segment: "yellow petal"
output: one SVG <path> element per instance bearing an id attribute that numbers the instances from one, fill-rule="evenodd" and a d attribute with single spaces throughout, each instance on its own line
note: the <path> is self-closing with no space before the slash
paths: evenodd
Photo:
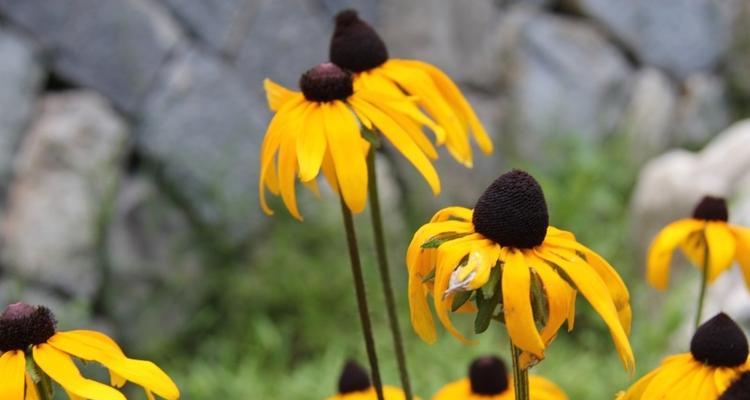
<path id="1" fill-rule="evenodd" d="M 410 310 L 410 316 L 413 329 L 422 340 L 430 344 L 434 343 L 437 339 L 435 325 L 423 287 L 422 278 L 414 274 L 410 274 L 408 278 L 408 294 Z"/>
<path id="2" fill-rule="evenodd" d="M 131 359 L 124 356 L 119 347 L 113 345 L 111 339 L 84 332 L 78 331 L 59 332 L 49 339 L 48 343 L 58 349 L 84 360 L 98 362 L 114 372 L 118 375 L 147 389 L 168 400 L 175 400 L 179 398 L 179 390 L 172 380 L 161 369 L 151 362 L 147 361 Z"/>
<path id="3" fill-rule="evenodd" d="M 437 222 L 446 220 L 451 219 L 457 219 L 468 222 L 472 222 L 473 216 L 473 210 L 463 207 L 454 206 L 452 207 L 443 208 L 433 215 L 431 222 Z"/>
<path id="4" fill-rule="evenodd" d="M 355 118 L 342 102 L 333 102 L 322 107 L 325 114 L 326 136 L 335 169 L 338 184 L 341 195 L 349 209 L 354 213 L 358 213 L 364 210 L 367 198 L 368 178 L 367 166 L 364 154 L 359 151 L 353 151 L 359 147 L 360 138 L 359 127 Z"/>
<path id="5" fill-rule="evenodd" d="M 296 146 L 300 180 L 304 182 L 312 180 L 316 178 L 320 169 L 326 148 L 326 140 L 324 120 L 324 114 L 321 108 L 326 106 L 319 106 L 316 104 L 311 106 L 309 113 L 307 114 L 301 127 L 301 132 L 297 139 Z"/>
<path id="6" fill-rule="evenodd" d="M 543 284 L 548 306 L 548 319 L 540 334 L 545 344 L 549 343 L 555 336 L 557 332 L 570 314 L 570 303 L 571 294 L 574 290 L 544 261 L 534 256 L 529 257 L 533 263 L 533 266 Z"/>
<path id="7" fill-rule="evenodd" d="M 412 102 L 407 100 L 397 99 L 392 100 L 384 99 L 380 96 L 367 91 L 360 91 L 357 96 L 370 103 L 376 105 L 390 116 L 401 115 L 408 120 L 416 124 L 417 128 L 421 132 L 421 125 L 428 127 L 434 134 L 436 138 L 436 142 L 439 144 L 443 143 L 446 135 L 444 129 L 438 125 L 420 111 L 418 107 Z"/>
<path id="8" fill-rule="evenodd" d="M 510 337 L 515 346 L 534 355 L 540 359 L 544 357 L 544 343 L 536 327 L 530 300 L 531 280 L 530 271 L 523 253 L 519 250 L 504 248 L 501 258 L 504 262 L 502 274 L 503 307 L 505 323 Z"/>
<path id="9" fill-rule="evenodd" d="M 708 281 L 713 282 L 720 274 L 728 269 L 732 264 L 736 250 L 735 239 L 730 230 L 727 223 L 723 222 L 717 222 L 709 221 L 706 225 L 705 231 L 706 239 L 709 249 L 709 260 Z"/>
<path id="10" fill-rule="evenodd" d="M 732 226 L 732 232 L 735 236 L 736 246 L 736 252 L 735 256 L 740 266 L 746 286 L 750 291 L 750 229 L 744 228 L 745 227 Z"/>
<path id="11" fill-rule="evenodd" d="M 680 362 L 675 362 L 659 367 L 659 371 L 644 392 L 642 399 L 664 399 L 671 398 L 666 396 L 671 389 L 678 385 L 683 385 L 687 383 L 692 375 L 699 370 L 700 364 L 690 359 L 680 359 Z"/>
<path id="12" fill-rule="evenodd" d="M 534 375 L 529 375 L 530 398 L 534 400 L 568 400 L 567 395 L 554 383 L 540 376 Z"/>
<path id="13" fill-rule="evenodd" d="M 475 275 L 468 286 L 468 290 L 476 290 L 483 286 L 488 280 L 493 268 L 500 268 L 497 265 L 501 249 L 500 246 L 491 241 L 487 240 L 487 244 L 476 251 L 478 258 L 474 264 L 475 266 L 469 271 L 464 271 L 465 274 L 475 273 Z"/>
<path id="14" fill-rule="evenodd" d="M 451 274 L 459 264 L 463 257 L 474 250 L 474 244 L 470 241 L 462 240 L 462 238 L 444 244 L 438 248 L 437 255 L 437 262 L 433 292 L 435 311 L 439 319 L 446 329 L 454 336 L 463 342 L 469 342 L 454 326 L 450 318 L 449 313 L 454 295 L 444 295 L 448 287 Z"/>
<path id="15" fill-rule="evenodd" d="M 76 366 L 68 355 L 58 350 L 49 344 L 44 343 L 33 347 L 33 357 L 38 366 L 51 378 L 65 388 L 65 390 L 75 395 L 86 399 L 97 400 L 126 400 L 125 396 L 114 388 L 108 386 L 92 380 L 82 377 Z"/>
<path id="16" fill-rule="evenodd" d="M 621 324 L 616 308 L 607 288 L 600 276 L 583 260 L 576 256 L 566 259 L 542 247 L 542 251 L 537 251 L 537 255 L 561 268 L 572 281 L 583 295 L 602 318 L 610 331 L 616 348 L 626 369 L 631 372 L 634 370 L 634 357 L 624 328 Z"/>
<path id="17" fill-rule="evenodd" d="M 424 250 L 421 246 L 431 238 L 440 234 L 449 233 L 468 233 L 472 231 L 472 224 L 459 221 L 448 220 L 450 221 L 445 221 L 425 224 L 416 231 L 411 241 L 407 251 L 406 261 L 407 267 L 410 271 L 417 266 L 419 256 Z"/>
<path id="18" fill-rule="evenodd" d="M 375 125 L 383 134 L 405 158 L 407 158 L 424 177 L 432 189 L 434 194 L 440 193 L 440 183 L 438 175 L 430 161 L 409 136 L 397 123 L 376 107 L 369 103 L 358 98 L 356 94 L 349 99 L 351 106 L 360 111 L 373 121 Z"/>
<path id="19" fill-rule="evenodd" d="M 13 350 L 0 354 L 0 376 L 3 376 L 0 380 L 0 399 L 7 400 L 24 400 L 25 369 L 26 365 L 23 351 Z"/>
<path id="20" fill-rule="evenodd" d="M 289 100 L 295 97 L 295 95 L 299 96 L 300 92 L 295 92 L 284 87 L 268 79 L 264 79 L 263 83 L 269 107 L 272 111 L 277 111 Z"/>
<path id="21" fill-rule="evenodd" d="M 39 400 L 40 397 L 35 384 L 31 376 L 27 373 L 25 373 L 25 387 L 26 391 L 25 396 L 25 400 Z"/>
<path id="22" fill-rule="evenodd" d="M 328 183 L 334 193 L 339 194 L 338 181 L 337 182 L 335 167 L 331 156 L 330 151 L 326 151 L 323 159 L 321 168 Z"/>
<path id="23" fill-rule="evenodd" d="M 625 392 L 621 392 L 617 399 L 618 400 L 643 400 L 643 394 L 650 384 L 654 378 L 660 371 L 659 369 L 655 369 L 640 379 L 634 384 Z"/>
<path id="24" fill-rule="evenodd" d="M 435 148 L 425 135 L 420 125 L 408 117 L 404 115 L 384 107 L 380 109 L 405 131 L 424 154 L 429 158 L 433 160 L 438 158 L 437 150 Z M 376 104 L 376 101 L 371 103 Z"/>
<path id="25" fill-rule="evenodd" d="M 677 245 L 684 241 L 689 234 L 702 228 L 704 224 L 700 221 L 692 219 L 684 219 L 671 223 L 658 233 L 651 245 L 647 259 L 647 277 L 650 284 L 656 288 L 662 290 L 667 288 L 669 277 L 669 270 L 673 251 Z"/>

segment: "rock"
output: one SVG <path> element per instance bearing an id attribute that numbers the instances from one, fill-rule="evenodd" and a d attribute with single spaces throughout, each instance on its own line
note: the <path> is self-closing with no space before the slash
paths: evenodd
<path id="1" fill-rule="evenodd" d="M 682 79 L 694 73 L 709 71 L 714 68 L 725 53 L 730 36 L 730 21 L 723 13 L 718 2 L 711 0 L 634 0 L 630 1 L 610 0 L 573 0 L 581 12 L 597 20 L 629 48 L 633 51 L 639 60 L 648 65 L 663 68 L 676 77 Z"/>
<path id="2" fill-rule="evenodd" d="M 178 56 L 165 70 L 165 75 L 145 104 L 143 117 L 136 136 L 136 144 L 146 157 L 161 167 L 165 183 L 183 199 L 201 223 L 216 229 L 216 233 L 235 240 L 244 238 L 267 220 L 260 210 L 257 197 L 258 152 L 270 114 L 264 101 L 244 88 L 241 79 L 232 69 L 201 52 L 188 50 Z"/>
<path id="3" fill-rule="evenodd" d="M 620 121 L 629 98 L 633 79 L 631 69 L 622 55 L 592 26 L 568 18 L 540 15 L 522 26 L 514 52 L 514 68 L 508 83 L 511 99 L 511 116 L 507 130 L 518 136 L 515 141 L 524 155 L 538 154 L 539 144 L 543 137 L 555 134 L 577 135 L 589 139 L 600 137 L 613 131 Z"/>
<path id="4" fill-rule="evenodd" d="M 246 0 L 212 1 L 168 0 L 162 0 L 189 30 L 213 49 L 222 52 L 227 51 L 235 46 L 239 36 L 244 33 L 242 27 L 248 23 L 258 2 Z"/>
<path id="5" fill-rule="evenodd" d="M 49 52 L 54 70 L 61 76 L 77 84 L 92 88 L 109 98 L 118 106 L 128 111 L 134 111 L 139 105 L 142 97 L 152 84 L 158 70 L 180 38 L 180 31 L 162 8 L 147 0 L 58 0 L 42 6 L 37 2 L 21 1 L 0 1 L 0 13 L 27 29 Z"/>
<path id="6" fill-rule="evenodd" d="M 12 162 L 22 135 L 29 121 L 34 106 L 36 95 L 42 79 L 42 72 L 37 55 L 31 43 L 23 37 L 6 29 L 0 29 L 0 209 L 2 204 L 8 181 L 11 174 Z"/>
<path id="7" fill-rule="evenodd" d="M 121 186 L 113 218 L 108 230 L 106 247 L 110 274 L 109 282 L 104 282 L 108 308 L 107 313 L 121 338 L 127 342 L 132 350 L 146 352 L 158 349 L 180 331 L 203 299 L 202 294 L 208 288 L 200 282 L 205 279 L 197 249 L 195 234 L 188 220 L 158 189 L 151 181 L 140 175 L 126 179 Z M 160 334 L 143 336 L 143 332 L 153 328 L 159 326 Z"/>
<path id="8" fill-rule="evenodd" d="M 16 177 L 10 189 L 6 217 L 0 229 L 0 260 L 9 274 L 28 282 L 37 282 L 71 296 L 91 296 L 97 289 L 101 278 L 97 250 L 102 220 L 111 204 L 112 195 L 120 175 L 120 167 L 126 146 L 127 130 L 121 118 L 116 115 L 104 99 L 93 93 L 80 91 L 47 96 L 42 99 L 39 111 L 23 143 L 19 156 Z"/>
<path id="9" fill-rule="evenodd" d="M 729 86 L 734 99 L 734 106 L 739 110 L 735 110 L 741 115 L 747 115 L 750 111 L 750 74 L 746 74 L 750 67 L 750 25 L 746 24 L 750 16 L 750 2 L 737 0 L 738 8 L 732 8 L 734 12 L 734 17 L 732 39 L 729 51 L 726 58 L 726 74 Z"/>
<path id="10" fill-rule="evenodd" d="M 656 69 L 652 68 L 646 68 L 637 72 L 634 79 L 633 94 L 624 119 L 623 128 L 631 139 L 632 148 L 631 153 L 634 162 L 641 163 L 667 148 L 673 140 L 674 129 L 673 125 L 678 99 L 675 87 L 666 76 Z"/>
<path id="11" fill-rule="evenodd" d="M 737 183 L 750 181 L 750 132 L 750 120 L 744 120 L 736 123 L 718 135 L 700 153 L 693 153 L 683 150 L 673 150 L 648 162 L 640 172 L 631 203 L 632 238 L 638 249 L 642 250 L 644 255 L 648 245 L 658 231 L 668 223 L 677 219 L 689 217 L 696 203 L 705 195 L 716 195 L 731 199 L 741 188 Z"/>
<path id="12" fill-rule="evenodd" d="M 702 144 L 729 125 L 728 106 L 723 82 L 717 76 L 702 74 L 697 74 L 689 77 L 685 82 L 684 91 L 677 108 L 674 142 L 681 145 Z"/>

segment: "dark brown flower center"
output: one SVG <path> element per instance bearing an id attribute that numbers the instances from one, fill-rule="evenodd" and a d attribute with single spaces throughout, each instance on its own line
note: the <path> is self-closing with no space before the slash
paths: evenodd
<path id="1" fill-rule="evenodd" d="M 473 223 L 476 231 L 488 238 L 503 246 L 517 248 L 532 248 L 541 244 L 544 240 L 549 223 L 547 207 L 543 192 L 537 181 L 529 174 L 520 170 L 513 170 L 496 179 L 481 196 L 475 205 L 473 217 Z"/>
<path id="2" fill-rule="evenodd" d="M 23 303 L 16 303 L 8 306 L 6 308 L 0 316 L 0 352 L 15 350 L 20 350 L 25 351 L 29 346 L 44 343 L 56 333 L 56 321 L 52 313 L 48 308 L 40 306 L 33 306 Z"/>
<path id="3" fill-rule="evenodd" d="M 718 399 L 719 400 L 746 400 L 750 399 L 750 372 L 745 372 L 739 376 Z"/>
<path id="4" fill-rule="evenodd" d="M 501 359 L 492 356 L 475 359 L 470 366 L 469 371 L 469 377 L 472 393 L 491 396 L 500 394 L 504 392 L 508 389 L 508 380 L 506 367 Z"/>
<path id="5" fill-rule="evenodd" d="M 336 100 L 344 100 L 353 94 L 353 83 L 351 73 L 343 70 L 337 66 L 331 63 L 322 63 L 307 71 L 301 76 L 299 84 L 301 90 L 303 94 L 308 101 L 321 102 L 328 102 Z"/>
<path id="6" fill-rule="evenodd" d="M 703 324 L 698 328 L 692 339 L 690 349 L 694 359 L 699 362 L 709 365 L 719 367 L 735 367 L 744 364 L 748 357 L 748 342 L 744 334 L 741 329 L 730 317 L 723 313 L 719 313 L 714 317 Z"/>
<path id="7" fill-rule="evenodd" d="M 335 29 L 331 40 L 329 57 L 332 62 L 345 69 L 355 72 L 360 72 L 372 69 L 385 63 L 388 59 L 388 53 L 384 42 L 373 28 L 368 24 L 360 19 L 356 11 L 352 10 L 345 10 L 338 13 L 335 19 Z"/>
<path id="8" fill-rule="evenodd" d="M 368 373 L 357 363 L 349 359 L 346 363 L 341 373 L 338 384 L 338 391 L 340 394 L 344 394 L 361 391 L 365 391 L 371 387 L 370 379 Z"/>
<path id="9" fill-rule="evenodd" d="M 695 208 L 693 212 L 693 218 L 703 220 L 728 221 L 728 210 L 725 198 L 706 196 L 705 195 Z"/>

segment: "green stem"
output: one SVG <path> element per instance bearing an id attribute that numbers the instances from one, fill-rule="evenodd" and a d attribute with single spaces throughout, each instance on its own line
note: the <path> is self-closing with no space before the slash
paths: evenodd
<path id="1" fill-rule="evenodd" d="M 368 172 L 368 185 L 370 201 L 371 216 L 378 264 L 383 290 L 391 333 L 394 345 L 400 378 L 406 400 L 412 400 L 412 391 L 407 368 L 402 335 L 400 329 L 388 263 L 382 218 L 377 181 L 376 164 L 376 152 L 374 148 L 369 151 L 367 160 Z"/>
<path id="2" fill-rule="evenodd" d="M 702 274 L 700 291 L 698 301 L 695 324 L 696 329 L 701 325 L 702 317 L 702 313 L 706 290 L 708 285 L 709 255 L 709 247 L 704 233 L 704 253 Z"/>
<path id="3" fill-rule="evenodd" d="M 365 288 L 356 236 L 351 212 L 346 205 L 342 197 L 341 199 L 341 206 L 348 247 L 349 249 L 350 260 L 359 312 L 371 373 L 373 385 L 376 391 L 378 400 L 384 400 L 383 392 L 374 339 L 368 304 L 367 304 Z"/>
<path id="4" fill-rule="evenodd" d="M 54 397 L 53 389 L 51 381 L 48 375 L 43 371 L 38 366 L 33 360 L 33 357 L 30 366 L 27 362 L 27 367 L 33 369 L 34 375 L 39 379 L 35 381 L 36 389 L 40 400 L 52 400 Z"/>
<path id="5" fill-rule="evenodd" d="M 514 345 L 511 340 L 510 344 L 512 357 L 513 378 L 515 397 L 516 400 L 529 400 L 529 394 L 528 371 L 527 369 L 522 369 L 519 364 L 519 361 L 521 350 Z"/>

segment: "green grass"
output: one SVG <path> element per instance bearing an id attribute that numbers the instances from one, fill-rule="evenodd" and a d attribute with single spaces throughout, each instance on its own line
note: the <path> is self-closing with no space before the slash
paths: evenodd
<path id="1" fill-rule="evenodd" d="M 307 211 L 305 223 L 293 222 L 280 207 L 268 231 L 254 243 L 248 262 L 216 259 L 222 264 L 207 280 L 214 292 L 206 307 L 197 313 L 185 336 L 164 352 L 169 354 L 168 370 L 173 373 L 186 398 L 269 399 L 322 399 L 333 394 L 341 365 L 349 357 L 366 364 L 337 201 L 331 197 L 309 202 L 305 196 L 303 211 Z M 633 345 L 639 367 L 635 377 L 629 376 L 623 369 L 604 324 L 580 297 L 575 331 L 561 333 L 548 350 L 547 359 L 532 370 L 559 383 L 572 399 L 608 399 L 655 365 L 664 355 L 678 347 L 668 342 L 683 319 L 685 289 L 658 294 L 643 283 L 643 266 L 629 245 L 627 204 L 636 172 L 625 156 L 625 145 L 617 141 L 606 142 L 599 147 L 570 141 L 552 144 L 559 159 L 551 158 L 547 166 L 516 165 L 527 169 L 539 179 L 546 192 L 553 225 L 575 232 L 580 241 L 602 254 L 618 268 L 632 292 L 634 312 Z M 442 384 L 463 377 L 472 358 L 482 354 L 499 354 L 508 361 L 508 345 L 502 326 L 496 325 L 480 336 L 476 346 L 466 346 L 443 332 L 435 345 L 429 346 L 418 339 L 410 327 L 406 294 L 406 272 L 402 261 L 407 243 L 417 226 L 389 227 L 388 237 L 393 276 L 412 379 L 416 393 L 428 400 Z M 366 217 L 356 218 L 384 382 L 397 385 L 397 377 Z M 454 317 L 463 332 L 471 332 L 472 316 Z"/>

